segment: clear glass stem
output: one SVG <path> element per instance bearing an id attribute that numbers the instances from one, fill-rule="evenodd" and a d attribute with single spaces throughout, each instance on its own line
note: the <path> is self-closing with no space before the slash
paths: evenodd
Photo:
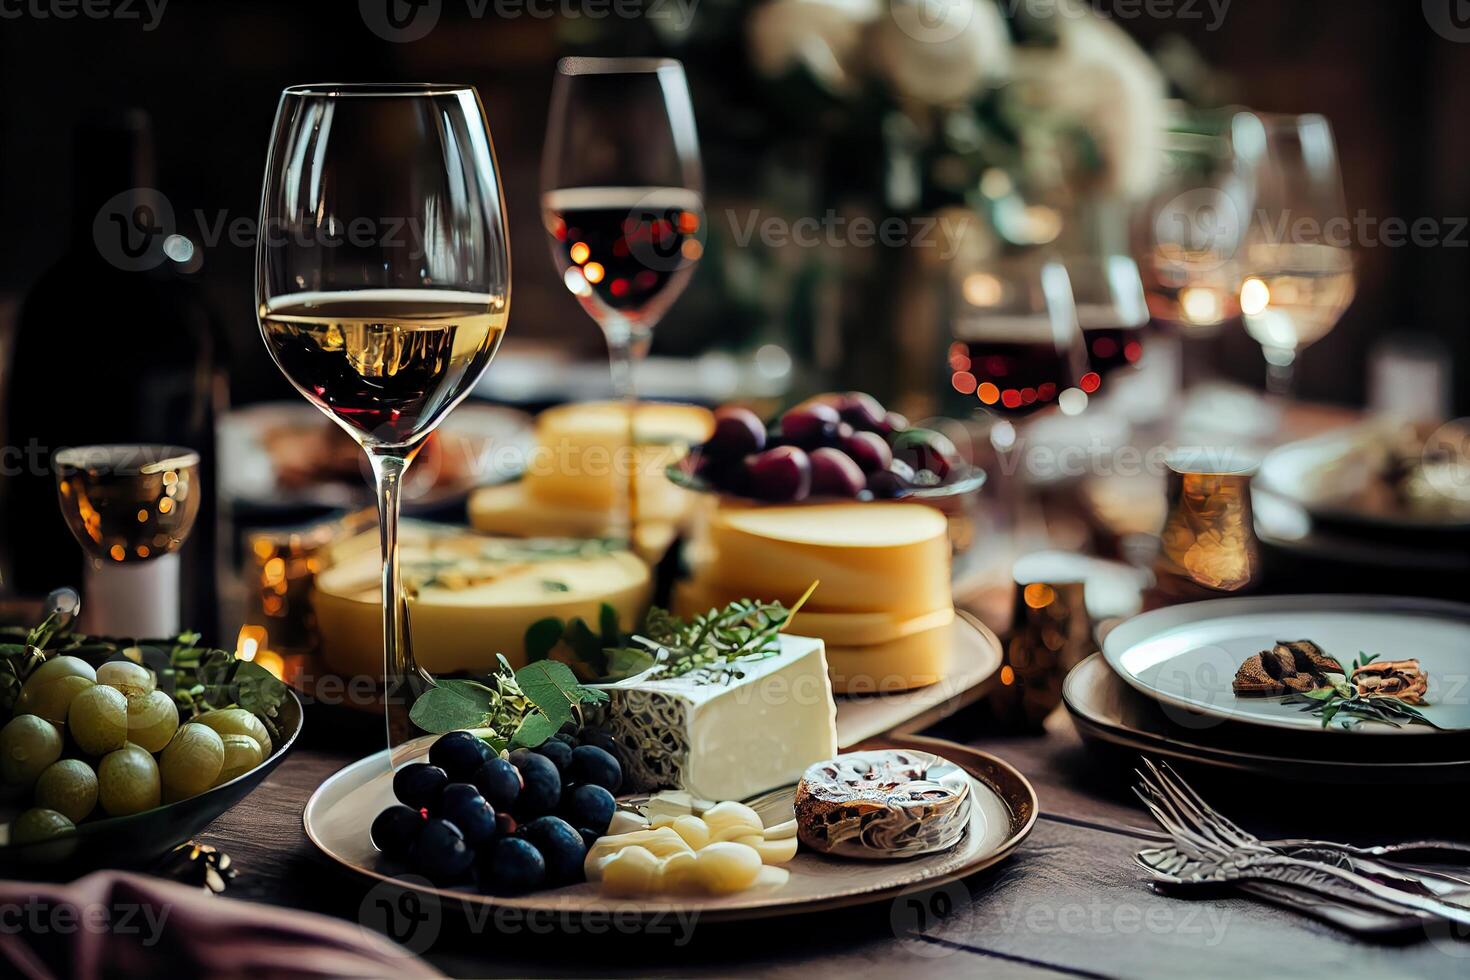
<path id="1" fill-rule="evenodd" d="M 1296 359 L 1296 352 L 1292 350 L 1266 348 L 1264 352 L 1267 363 L 1266 391 L 1271 395 L 1283 399 L 1288 399 L 1292 397 L 1294 390 Z"/>
<path id="2" fill-rule="evenodd" d="M 417 666 L 412 649 L 407 602 L 402 590 L 398 556 L 398 541 L 402 478 L 417 450 L 394 448 L 368 451 L 378 497 L 382 567 L 381 577 L 384 633 L 383 698 L 391 762 L 395 768 L 401 763 L 400 750 L 416 736 L 422 734 L 410 720 L 409 713 L 416 699 L 433 684 L 432 678 Z"/>
<path id="3" fill-rule="evenodd" d="M 608 330 L 611 378 L 615 396 L 623 402 L 626 410 L 627 433 L 627 452 L 623 459 L 624 478 L 619 495 L 622 503 L 616 525 L 612 530 L 613 536 L 626 540 L 632 550 L 636 542 L 636 529 L 639 519 L 638 482 L 638 446 L 636 432 L 636 417 L 638 402 L 636 371 L 638 365 L 646 355 L 651 344 L 651 335 L 645 332 L 640 335 L 625 329 Z M 615 465 L 614 472 L 620 467 Z"/>

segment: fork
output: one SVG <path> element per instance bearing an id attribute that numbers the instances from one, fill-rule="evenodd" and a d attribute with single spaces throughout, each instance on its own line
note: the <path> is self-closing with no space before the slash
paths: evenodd
<path id="1" fill-rule="evenodd" d="M 1372 858 L 1386 854 L 1424 850 L 1427 845 L 1442 842 L 1418 842 L 1374 848 L 1357 848 L 1332 842 L 1307 839 L 1264 841 L 1245 831 L 1207 803 L 1167 763 L 1159 764 L 1143 759 L 1148 774 L 1138 771 L 1142 787 L 1134 790 L 1153 811 L 1152 801 L 1169 806 L 1171 812 L 1194 827 L 1214 830 L 1214 839 L 1236 847 L 1261 847 L 1283 855 L 1345 867 L 1391 883 L 1397 887 L 1459 903 L 1470 895 L 1470 880 L 1446 873 L 1377 861 Z"/>

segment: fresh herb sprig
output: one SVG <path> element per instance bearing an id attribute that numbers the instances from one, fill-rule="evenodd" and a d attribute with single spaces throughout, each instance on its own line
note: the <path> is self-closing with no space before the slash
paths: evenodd
<path id="1" fill-rule="evenodd" d="M 558 661 L 538 660 L 515 672 L 503 655 L 498 655 L 499 667 L 483 679 L 442 679 L 421 695 L 410 710 L 410 719 L 423 731 L 439 734 L 462 729 L 476 732 L 498 751 L 513 747 L 535 748 L 579 714 L 581 705 L 605 702 L 609 696 L 603 691 L 581 685 L 568 666 Z"/>
<path id="2" fill-rule="evenodd" d="M 1439 728 L 1415 706 L 1389 695 L 1362 695 L 1350 679 L 1354 672 L 1377 659 L 1379 655 L 1369 655 L 1361 651 L 1350 667 L 1339 673 L 1326 674 L 1327 684 L 1314 690 L 1284 697 L 1283 704 L 1301 705 L 1301 711 L 1319 716 L 1325 729 L 1337 718 L 1340 727 L 1350 729 L 1366 721 L 1378 721 L 1394 727 L 1401 727 L 1406 724 L 1420 724 Z"/>

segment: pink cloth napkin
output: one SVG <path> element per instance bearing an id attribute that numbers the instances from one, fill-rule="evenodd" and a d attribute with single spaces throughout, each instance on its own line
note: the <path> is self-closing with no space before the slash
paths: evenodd
<path id="1" fill-rule="evenodd" d="M 99 871 L 69 884 L 0 881 L 0 975 L 40 980 L 116 976 L 248 977 L 252 980 L 281 977 L 438 977 L 442 975 L 395 943 L 356 924 L 316 914 L 261 905 L 207 894 L 199 889 L 137 874 Z"/>

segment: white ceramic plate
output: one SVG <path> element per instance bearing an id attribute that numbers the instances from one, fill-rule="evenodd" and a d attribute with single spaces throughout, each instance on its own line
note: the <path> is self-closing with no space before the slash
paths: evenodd
<path id="1" fill-rule="evenodd" d="M 305 805 L 303 821 L 307 835 L 328 858 L 355 873 L 404 889 L 470 905 L 526 910 L 560 915 L 697 916 L 702 921 L 754 918 L 840 907 L 884 899 L 919 886 L 933 887 L 985 868 L 1007 856 L 1029 834 L 1038 810 L 1034 789 L 1019 773 L 995 757 L 951 743 L 925 738 L 896 738 L 865 742 L 861 748 L 905 748 L 936 753 L 963 767 L 971 776 L 973 802 L 969 830 L 963 839 L 948 851 L 896 861 L 864 861 L 830 857 L 802 850 L 787 867 L 791 878 L 781 887 L 751 889 L 735 895 L 705 898 L 616 899 L 603 897 L 594 885 L 584 883 L 516 897 L 485 896 L 469 887 L 436 887 L 381 856 L 368 839 L 371 820 L 394 801 L 386 750 L 347 766 L 324 781 Z M 791 788 L 780 798 L 763 793 L 758 809 L 768 825 L 792 819 Z"/>
<path id="2" fill-rule="evenodd" d="M 1281 640 L 1310 639 L 1346 666 L 1360 653 L 1375 654 L 1384 660 L 1418 659 L 1429 677 L 1428 705 L 1420 710 L 1442 730 L 1470 730 L 1470 606 L 1432 600 L 1369 596 L 1287 596 L 1222 599 L 1159 609 L 1130 619 L 1109 632 L 1102 647 L 1107 662 L 1128 684 L 1170 708 L 1253 725 L 1324 732 L 1319 718 L 1277 698 L 1237 697 L 1232 690 L 1232 681 L 1241 661 Z M 1399 727 L 1366 722 L 1352 733 L 1434 734 L 1437 729 L 1418 724 Z M 1335 724 L 1324 731 L 1342 733 Z"/>

